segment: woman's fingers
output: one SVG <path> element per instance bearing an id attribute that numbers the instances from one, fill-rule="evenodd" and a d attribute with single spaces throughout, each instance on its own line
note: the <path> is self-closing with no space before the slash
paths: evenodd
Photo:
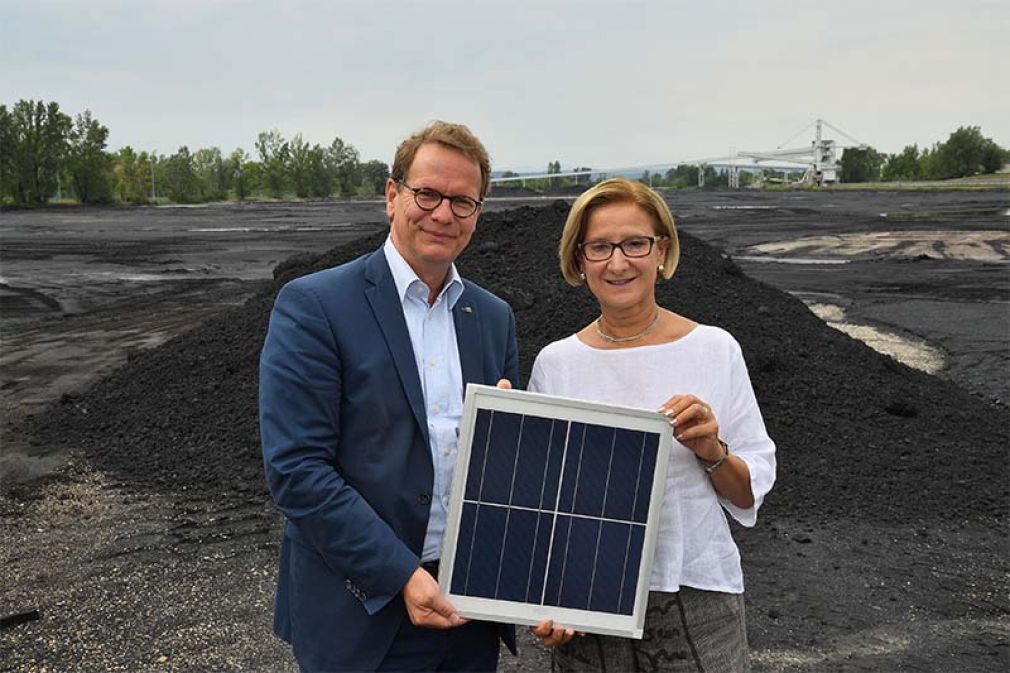
<path id="1" fill-rule="evenodd" d="M 673 396 L 665 404 L 660 407 L 659 412 L 664 414 L 670 421 L 674 428 L 683 428 L 689 425 L 710 422 L 714 422 L 715 418 L 714 412 L 708 404 L 693 395 Z"/>

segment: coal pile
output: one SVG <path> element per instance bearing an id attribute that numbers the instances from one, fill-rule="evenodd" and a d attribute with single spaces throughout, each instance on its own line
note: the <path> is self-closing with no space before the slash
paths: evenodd
<path id="1" fill-rule="evenodd" d="M 740 341 L 770 434 L 778 445 L 779 477 L 763 511 L 809 521 L 854 517 L 869 521 L 1005 519 L 1010 501 L 1007 452 L 1010 411 L 941 380 L 909 368 L 826 326 L 795 298 L 744 276 L 734 262 L 694 237 L 682 233 L 682 261 L 674 278 L 657 286 L 659 303 L 700 322 L 725 327 Z M 35 442 L 82 449 L 97 467 L 158 489 L 195 490 L 208 497 L 266 497 L 261 464 L 257 416 L 257 361 L 274 295 L 285 280 L 349 260 L 378 248 L 385 236 L 384 231 L 315 256 L 300 256 L 277 267 L 273 286 L 235 310 L 152 351 L 145 352 L 77 398 L 69 399 L 35 421 Z M 586 288 L 570 288 L 559 275 L 556 250 L 568 206 L 560 202 L 541 208 L 528 207 L 483 215 L 474 240 L 459 261 L 460 273 L 511 303 L 517 316 L 521 374 L 525 381 L 540 347 L 578 330 L 597 316 L 597 306 Z"/>

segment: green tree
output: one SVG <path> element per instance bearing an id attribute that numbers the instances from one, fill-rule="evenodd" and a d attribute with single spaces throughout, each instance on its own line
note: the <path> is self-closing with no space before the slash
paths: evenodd
<path id="1" fill-rule="evenodd" d="M 15 139 L 13 123 L 13 118 L 6 105 L 0 105 L 0 203 L 6 198 L 14 200 L 14 196 L 17 189 L 16 173 L 13 158 L 13 154 L 15 147 Z"/>
<path id="2" fill-rule="evenodd" d="M 938 168 L 942 178 L 964 177 L 987 172 L 994 172 L 1002 166 L 1003 150 L 992 140 L 983 136 L 979 126 L 958 127 L 938 149 Z"/>
<path id="3" fill-rule="evenodd" d="M 933 147 L 924 149 L 919 156 L 919 174 L 922 179 L 933 180 L 943 179 L 948 176 L 947 173 L 949 169 L 944 164 L 943 156 L 941 153 L 942 143 L 935 143 Z"/>
<path id="4" fill-rule="evenodd" d="M 83 203 L 106 203 L 112 200 L 113 189 L 112 178 L 114 159 L 105 151 L 109 130 L 92 117 L 90 110 L 76 116 L 74 125 L 69 134 L 67 149 L 67 167 L 78 199 Z"/>
<path id="5" fill-rule="evenodd" d="M 310 162 L 310 146 L 303 139 L 300 133 L 295 135 L 289 144 L 287 163 L 287 175 L 290 183 L 294 189 L 296 196 L 303 198 L 309 196 L 309 187 L 311 167 Z"/>
<path id="6" fill-rule="evenodd" d="M 14 105 L 9 114 L 4 116 L 7 169 L 9 173 L 3 181 L 9 186 L 11 196 L 16 203 L 43 203 L 56 192 L 59 182 L 59 174 L 66 156 L 66 143 L 73 123 L 70 117 L 60 111 L 58 103 L 20 100 Z"/>
<path id="7" fill-rule="evenodd" d="M 872 147 L 850 147 L 845 149 L 840 161 L 840 178 L 842 183 L 869 182 L 879 180 L 881 167 L 885 157 Z"/>
<path id="8" fill-rule="evenodd" d="M 281 198 L 285 193 L 287 168 L 290 151 L 289 143 L 285 141 L 277 129 L 267 132 L 262 132 L 257 136 L 256 147 L 260 159 L 262 187 L 273 198 Z"/>
<path id="9" fill-rule="evenodd" d="M 666 186 L 678 189 L 681 189 L 698 186 L 698 180 L 699 170 L 698 166 L 682 164 L 670 169 L 669 169 L 664 177 L 664 182 Z"/>
<path id="10" fill-rule="evenodd" d="M 229 184 L 229 178 L 220 149 L 216 147 L 199 149 L 193 156 L 193 167 L 198 181 L 199 200 L 204 201 L 222 200 L 226 198 Z"/>
<path id="11" fill-rule="evenodd" d="M 149 155 L 145 152 L 138 155 L 131 146 L 126 146 L 113 155 L 113 173 L 115 188 L 115 194 L 119 201 L 130 203 L 147 203 L 151 192 L 151 164 Z"/>
<path id="12" fill-rule="evenodd" d="M 308 192 L 309 196 L 326 198 L 332 195 L 334 186 L 334 174 L 329 165 L 327 158 L 327 150 L 315 143 L 310 149 L 308 155 Z"/>
<path id="13" fill-rule="evenodd" d="M 982 172 L 989 174 L 999 172 L 1010 160 L 1010 148 L 1006 149 L 1002 148 L 994 142 L 990 142 L 983 151 L 982 160 Z"/>
<path id="14" fill-rule="evenodd" d="M 360 157 L 358 152 L 352 145 L 345 143 L 340 137 L 335 137 L 330 146 L 326 149 L 325 160 L 328 170 L 333 177 L 334 185 L 341 196 L 348 196 L 354 194 L 362 180 L 359 171 Z"/>
<path id="15" fill-rule="evenodd" d="M 192 203 L 201 200 L 200 180 L 196 172 L 194 158 L 187 146 L 182 146 L 177 152 L 166 160 L 163 172 L 164 176 L 164 187 L 170 200 L 180 203 Z"/>
<path id="16" fill-rule="evenodd" d="M 717 170 L 712 166 L 705 166 L 704 171 L 704 189 L 714 189 L 722 187 L 728 187 L 729 182 L 728 177 L 728 172 L 724 170 Z"/>
<path id="17" fill-rule="evenodd" d="M 360 186 L 358 192 L 361 196 L 373 196 L 382 194 L 386 183 L 389 178 L 389 168 L 385 163 L 377 160 L 373 160 L 360 164 L 359 171 L 361 178 Z"/>
<path id="18" fill-rule="evenodd" d="M 908 180 L 917 180 L 921 178 L 920 152 L 917 145 L 913 144 L 905 147 L 900 153 L 888 155 L 881 170 L 881 178 L 885 181 Z"/>
<path id="19" fill-rule="evenodd" d="M 251 180 L 247 166 L 250 162 L 248 154 L 241 148 L 236 148 L 229 156 L 225 164 L 225 169 L 229 176 L 229 182 L 237 200 L 243 201 L 249 195 L 249 186 L 256 183 Z"/>

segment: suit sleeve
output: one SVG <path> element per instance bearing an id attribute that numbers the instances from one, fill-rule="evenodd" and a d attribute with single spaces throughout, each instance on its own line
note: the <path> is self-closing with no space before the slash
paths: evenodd
<path id="1" fill-rule="evenodd" d="M 317 551 L 331 570 L 351 583 L 370 614 L 378 611 L 397 595 L 418 565 L 419 559 L 339 472 L 335 453 L 341 438 L 339 410 L 342 388 L 340 353 L 330 325 L 314 292 L 293 282 L 284 287 L 277 297 L 260 361 L 260 423 L 265 471 L 269 489 L 279 509 L 295 528 L 300 540 Z"/>
<path id="2" fill-rule="evenodd" d="M 518 349 L 516 333 L 516 323 L 513 311 L 509 308 L 508 315 L 508 334 L 506 346 L 506 357 L 504 365 L 504 377 L 508 379 L 511 383 L 513 388 L 517 390 L 521 389 L 518 366 Z"/>

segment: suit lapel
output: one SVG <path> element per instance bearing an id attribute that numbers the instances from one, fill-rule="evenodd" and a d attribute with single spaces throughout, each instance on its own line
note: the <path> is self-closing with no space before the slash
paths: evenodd
<path id="1" fill-rule="evenodd" d="M 365 294 L 377 321 L 393 359 L 402 386 L 427 445 L 429 441 L 425 408 L 416 362 L 400 299 L 383 253 L 381 249 L 371 255 L 367 263 L 366 280 L 371 284 L 365 288 Z"/>
<path id="2" fill-rule="evenodd" d="M 465 290 L 452 310 L 460 359 L 464 391 L 467 383 L 485 383 L 483 375 L 481 335 L 478 308 L 470 298 L 469 294 Z"/>

